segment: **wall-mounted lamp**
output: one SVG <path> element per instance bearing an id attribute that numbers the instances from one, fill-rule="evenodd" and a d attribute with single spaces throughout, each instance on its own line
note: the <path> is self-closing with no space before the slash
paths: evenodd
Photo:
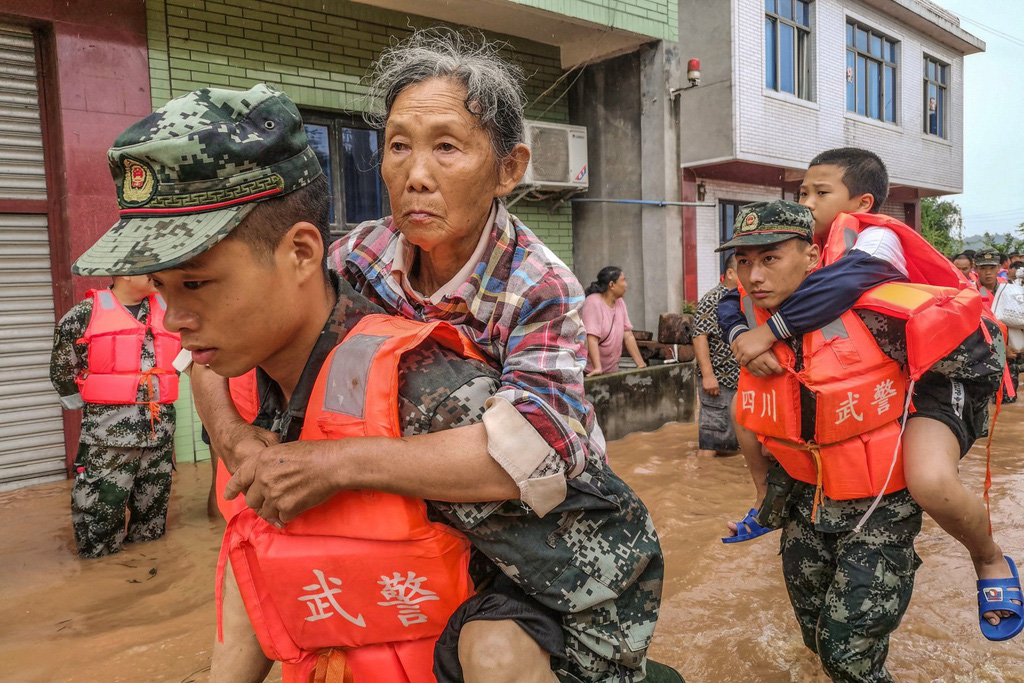
<path id="1" fill-rule="evenodd" d="M 687 72 L 687 78 L 692 88 L 700 85 L 700 80 L 701 76 L 700 69 L 700 59 L 692 59 L 688 61 Z"/>
<path id="2" fill-rule="evenodd" d="M 670 92 L 672 96 L 677 96 L 680 92 L 694 88 L 700 85 L 701 76 L 699 59 L 690 59 L 687 65 L 687 79 L 690 85 L 678 88 L 673 88 Z"/>
<path id="3" fill-rule="evenodd" d="M 698 202 L 704 202 L 706 197 L 706 184 L 702 181 L 697 185 L 696 190 L 696 197 Z"/>

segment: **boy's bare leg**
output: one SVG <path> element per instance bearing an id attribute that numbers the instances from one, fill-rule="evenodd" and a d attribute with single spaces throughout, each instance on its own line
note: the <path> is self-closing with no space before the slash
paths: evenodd
<path id="1" fill-rule="evenodd" d="M 1012 575 L 1001 550 L 989 533 L 987 512 L 982 498 L 968 491 L 961 481 L 958 472 L 960 449 L 957 439 L 946 425 L 937 420 L 922 416 L 909 419 L 904 438 L 904 471 L 909 492 L 918 504 L 951 536 L 962 543 L 969 552 L 979 579 L 1008 578 Z M 985 618 L 994 625 L 999 624 L 999 617 L 1012 615 L 1004 611 L 985 612 Z"/>
<path id="2" fill-rule="evenodd" d="M 514 620 L 501 620 L 495 621 L 475 620 L 464 625 L 460 633 L 458 647 L 459 659 L 466 683 L 557 683 L 557 678 L 551 670 L 550 657 Z"/>
<path id="3" fill-rule="evenodd" d="M 761 444 L 754 433 L 741 425 L 735 420 L 736 410 L 736 403 L 740 395 L 738 393 L 733 399 L 731 409 L 734 427 L 738 443 L 746 465 L 750 473 L 754 483 L 756 493 L 753 508 L 757 509 L 761 506 L 766 494 L 766 480 L 771 461 L 764 455 Z M 734 536 L 737 532 L 737 524 L 733 522 L 728 522 L 728 527 Z"/>
<path id="4" fill-rule="evenodd" d="M 223 630 L 223 642 L 215 642 L 213 652 L 210 681 L 214 683 L 262 683 L 271 670 L 273 662 L 264 655 L 248 617 L 229 562 L 224 575 L 222 618 Z"/>

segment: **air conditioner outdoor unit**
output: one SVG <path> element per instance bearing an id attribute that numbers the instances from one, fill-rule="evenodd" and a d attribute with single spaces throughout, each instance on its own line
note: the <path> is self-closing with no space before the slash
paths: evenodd
<path id="1" fill-rule="evenodd" d="M 589 184 L 589 172 L 587 152 L 587 132 L 586 127 L 534 121 L 526 121 L 526 141 L 531 150 L 531 160 L 521 184 L 535 190 L 568 190 L 585 191 Z"/>

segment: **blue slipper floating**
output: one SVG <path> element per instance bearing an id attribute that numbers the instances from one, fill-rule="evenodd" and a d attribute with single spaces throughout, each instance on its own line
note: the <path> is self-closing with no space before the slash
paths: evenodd
<path id="1" fill-rule="evenodd" d="M 1021 584 L 1017 568 L 1013 560 L 1008 556 L 1004 556 L 1013 574 L 1012 578 L 990 579 L 978 580 L 979 622 L 983 635 L 991 641 L 1004 641 L 1012 638 L 1024 630 L 1024 605 L 1011 602 L 1012 599 L 1024 602 L 1024 594 L 1021 590 Z M 993 626 L 981 616 L 988 611 L 1012 611 L 1013 616 L 1000 618 L 1000 622 Z"/>
<path id="2" fill-rule="evenodd" d="M 737 533 L 735 536 L 725 537 L 721 539 L 723 543 L 737 543 L 752 540 L 776 530 L 762 526 L 756 521 L 757 509 L 752 508 L 747 514 L 744 519 L 737 523 Z M 748 531 L 743 531 L 745 526 Z"/>

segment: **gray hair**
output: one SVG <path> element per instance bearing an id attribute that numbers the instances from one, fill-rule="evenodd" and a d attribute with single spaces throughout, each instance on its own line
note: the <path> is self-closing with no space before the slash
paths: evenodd
<path id="1" fill-rule="evenodd" d="M 506 158 L 524 138 L 524 114 L 525 98 L 521 85 L 524 78 L 523 70 L 497 55 L 504 44 L 466 38 L 456 31 L 448 29 L 426 29 L 414 32 L 410 37 L 385 49 L 377 60 L 370 75 L 370 107 L 364 117 L 369 124 L 378 129 L 384 129 L 396 98 L 407 87 L 435 78 L 450 79 L 466 89 L 465 105 L 468 112 L 477 117 L 489 135 L 497 161 Z"/>

